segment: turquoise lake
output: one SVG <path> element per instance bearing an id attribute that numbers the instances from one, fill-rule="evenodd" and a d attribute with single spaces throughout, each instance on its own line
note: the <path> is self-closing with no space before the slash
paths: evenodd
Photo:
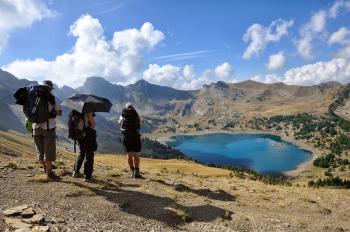
<path id="1" fill-rule="evenodd" d="M 287 142 L 283 141 L 280 137 L 271 135 L 251 134 L 237 134 L 215 133 L 214 134 L 196 135 L 185 135 L 175 136 L 170 139 L 167 144 L 174 148 L 179 150 L 194 159 L 207 164 L 211 163 L 223 165 L 228 164 L 251 169 L 263 174 L 278 175 L 286 171 L 294 170 L 300 164 L 311 159 L 311 153 L 299 147 Z"/>

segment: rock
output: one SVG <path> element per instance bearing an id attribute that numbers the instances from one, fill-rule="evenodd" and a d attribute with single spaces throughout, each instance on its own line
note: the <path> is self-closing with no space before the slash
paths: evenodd
<path id="1" fill-rule="evenodd" d="M 32 208 L 28 208 L 24 210 L 21 214 L 22 217 L 31 217 L 36 214 L 35 213 L 35 212 Z"/>
<path id="2" fill-rule="evenodd" d="M 23 211 L 29 207 L 28 205 L 21 205 L 16 207 L 15 207 L 5 210 L 2 212 L 5 216 L 9 216 L 19 214 L 23 212 Z"/>
<path id="3" fill-rule="evenodd" d="M 32 232 L 46 232 L 50 230 L 50 227 L 48 226 L 36 226 L 32 228 Z"/>
<path id="4" fill-rule="evenodd" d="M 39 224 L 45 221 L 45 218 L 42 216 L 44 215 L 38 214 L 36 215 L 35 215 L 31 218 L 26 219 L 22 219 L 22 221 L 27 223 L 34 224 Z"/>
<path id="5" fill-rule="evenodd" d="M 32 229 L 30 228 L 23 228 L 19 229 L 17 229 L 13 232 L 32 232 Z"/>
<path id="6" fill-rule="evenodd" d="M 20 219 L 14 218 L 6 218 L 4 219 L 5 223 L 6 224 L 13 228 L 19 229 L 30 228 L 32 227 L 32 225 L 21 221 Z"/>

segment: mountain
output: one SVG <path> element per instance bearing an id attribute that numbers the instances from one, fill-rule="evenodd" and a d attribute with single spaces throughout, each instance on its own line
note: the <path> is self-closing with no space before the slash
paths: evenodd
<path id="1" fill-rule="evenodd" d="M 336 93 L 341 89 L 342 85 L 336 82 L 331 82 L 313 86 L 305 86 L 287 85 L 283 83 L 266 84 L 249 80 L 238 83 L 226 83 L 221 81 L 203 86 L 200 90 L 190 91 L 179 90 L 169 87 L 152 84 L 144 80 L 140 80 L 133 84 L 125 86 L 114 84 L 101 77 L 89 77 L 81 86 L 75 89 L 68 86 L 56 87 L 55 92 L 56 97 L 61 101 L 74 94 L 79 93 L 92 94 L 108 98 L 113 104 L 110 114 L 98 114 L 97 120 L 99 127 L 99 140 L 102 151 L 121 150 L 121 145 L 117 142 L 120 136 L 118 126 L 116 122 L 124 105 L 128 102 L 132 102 L 135 107 L 146 120 L 143 129 L 143 133 L 150 134 L 168 132 L 183 131 L 195 125 L 199 128 L 221 129 L 235 125 L 242 124 L 254 117 L 268 117 L 278 114 L 293 114 L 305 112 L 323 115 L 328 114 L 328 107 L 332 102 Z M 1 109 L 0 114 L 0 130 L 7 130 L 12 129 L 17 131 L 24 132 L 23 126 L 24 118 L 20 107 L 14 104 L 13 93 L 17 88 L 25 86 L 35 82 L 19 79 L 7 72 L 0 70 L 0 105 Z M 66 122 L 69 109 L 64 107 L 64 116 L 59 119 L 59 128 L 58 133 L 63 142 L 70 143 L 66 136 Z"/>
<path id="2" fill-rule="evenodd" d="M 0 126 L 0 130 L 13 130 L 23 132 L 25 131 L 23 125 L 24 117 L 22 113 L 20 108 L 14 103 L 15 101 L 13 97 L 13 93 L 19 88 L 36 82 L 29 81 L 24 79 L 22 80 L 18 79 L 12 74 L 7 72 L 0 69 Z"/>

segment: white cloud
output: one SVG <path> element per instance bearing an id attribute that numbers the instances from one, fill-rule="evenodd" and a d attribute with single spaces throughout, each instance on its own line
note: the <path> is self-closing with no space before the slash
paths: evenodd
<path id="1" fill-rule="evenodd" d="M 60 85 L 66 84 L 75 87 L 82 85 L 86 77 L 93 76 L 101 76 L 115 83 L 127 84 L 133 82 L 139 78 L 138 75 L 143 67 L 143 52 L 153 48 L 165 38 L 161 31 L 155 30 L 151 23 L 144 23 L 140 29 L 131 29 L 115 32 L 111 41 L 109 41 L 103 36 L 104 32 L 103 28 L 98 19 L 94 18 L 89 15 L 83 15 L 71 26 L 69 34 L 77 38 L 75 45 L 71 50 L 61 55 L 57 56 L 55 60 L 33 59 L 35 60 L 16 60 L 2 68 L 10 72 L 19 77 L 32 78 L 30 79 L 46 78 L 52 80 Z"/>
<path id="2" fill-rule="evenodd" d="M 200 88 L 205 84 L 207 84 L 219 81 L 234 82 L 232 66 L 228 63 L 224 63 L 215 67 L 217 68 L 207 70 L 200 75 L 196 75 L 194 71 L 193 66 L 187 65 L 183 67 L 175 66 L 168 64 L 161 66 L 157 64 L 150 64 L 148 69 L 143 73 L 143 78 L 148 81 L 155 84 L 171 86 L 171 87 L 179 89 L 196 89 Z"/>
<path id="3" fill-rule="evenodd" d="M 301 85 L 306 86 L 319 84 L 332 81 L 336 81 L 340 83 L 345 84 L 350 82 L 350 60 L 342 58 L 336 58 L 329 61 L 323 62 L 317 62 L 313 64 L 309 64 L 287 70 L 282 76 L 275 74 L 261 75 L 257 75 L 250 78 L 251 79 L 259 82 L 268 83 L 283 82 L 290 85 Z"/>
<path id="4" fill-rule="evenodd" d="M 194 51 L 190 52 L 182 53 L 167 55 L 159 56 L 152 59 L 153 60 L 172 61 L 184 60 L 198 58 L 205 57 L 210 55 L 214 53 L 214 51 L 212 50 L 201 50 L 197 51 Z"/>
<path id="5" fill-rule="evenodd" d="M 277 70 L 281 68 L 285 65 L 286 61 L 286 59 L 282 51 L 275 54 L 270 55 L 269 57 L 269 61 L 267 65 L 267 68 L 270 70 Z"/>
<path id="6" fill-rule="evenodd" d="M 347 11 L 349 11 L 350 9 L 350 1 L 348 0 L 344 1 L 346 0 L 337 0 L 339 1 L 335 1 L 335 2 L 329 10 L 329 16 L 332 18 L 336 18 L 338 15 L 339 11 L 343 9 Z"/>
<path id="7" fill-rule="evenodd" d="M 350 60 L 350 46 L 346 46 L 348 47 L 345 47 L 341 49 L 336 53 L 336 57 L 339 58 L 347 59 Z"/>
<path id="8" fill-rule="evenodd" d="M 302 26 L 302 27 L 299 32 L 300 36 L 300 39 L 296 42 L 297 48 L 298 53 L 306 60 L 312 59 L 313 57 L 313 43 L 316 37 L 318 37 L 323 33 L 325 28 L 327 15 L 325 11 L 321 10 L 316 13 L 312 15 L 309 22 Z"/>
<path id="9" fill-rule="evenodd" d="M 328 41 L 329 45 L 334 44 L 339 43 L 337 44 L 345 45 L 350 44 L 350 39 L 348 38 L 350 34 L 350 32 L 347 28 L 343 27 L 341 27 L 338 31 L 334 32 L 330 37 Z"/>
<path id="10" fill-rule="evenodd" d="M 54 16 L 56 12 L 49 10 L 43 0 L 38 0 L 1 0 L 0 5 L 0 13 L 1 17 L 0 24 L 0 55 L 6 46 L 11 33 L 16 29 L 31 26 L 35 21 L 39 21 L 45 18 Z"/>
<path id="11" fill-rule="evenodd" d="M 289 69 L 284 75 L 284 80 L 283 80 L 286 84 L 309 85 L 313 85 L 331 81 L 337 81 L 341 83 L 350 83 L 350 64 L 349 60 L 341 58 L 336 58 L 326 62 L 319 62 L 312 64 L 304 65 L 300 67 Z"/>
<path id="12" fill-rule="evenodd" d="M 264 50 L 267 44 L 272 42 L 276 42 L 280 41 L 282 37 L 288 34 L 288 29 L 294 24 L 293 20 L 285 21 L 287 20 L 279 19 L 270 23 L 270 25 L 266 27 L 260 24 L 254 24 L 249 27 L 245 33 L 243 37 L 244 42 L 250 43 L 242 56 L 243 59 L 249 59 L 255 56 L 257 57 L 262 50 Z"/>
<path id="13" fill-rule="evenodd" d="M 255 81 L 269 84 L 271 83 L 282 82 L 282 80 L 280 76 L 276 74 L 268 74 L 264 76 L 260 75 L 253 76 L 251 79 L 250 77 L 250 79 Z"/>

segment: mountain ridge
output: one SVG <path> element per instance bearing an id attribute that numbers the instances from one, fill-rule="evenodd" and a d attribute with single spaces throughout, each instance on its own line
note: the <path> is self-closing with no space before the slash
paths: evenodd
<path id="1" fill-rule="evenodd" d="M 223 129 L 229 126 L 242 124 L 254 117 L 268 117 L 279 114 L 312 113 L 326 115 L 335 93 L 344 85 L 334 82 L 329 82 L 312 86 L 305 86 L 287 85 L 283 83 L 266 84 L 250 80 L 243 81 L 238 83 L 229 83 L 221 81 L 205 85 L 199 90 L 178 90 L 171 87 L 152 84 L 143 79 L 126 86 L 114 84 L 101 77 L 95 76 L 87 78 L 79 88 L 72 88 L 68 86 L 56 87 L 55 94 L 59 102 L 76 93 L 92 94 L 109 98 L 113 104 L 110 114 L 99 114 L 98 121 L 100 128 L 101 135 L 99 139 L 108 152 L 116 148 L 115 142 L 118 138 L 119 129 L 115 122 L 126 102 L 132 102 L 135 107 L 145 119 L 144 133 L 151 134 L 161 132 L 170 132 L 185 131 L 194 125 L 199 125 L 198 129 L 204 128 L 211 129 Z M 14 104 L 13 93 L 16 89 L 36 82 L 18 78 L 8 72 L 0 70 L 0 100 L 1 110 L 0 115 L 3 119 L 0 123 L 0 129 L 24 132 L 24 117 L 21 111 L 21 107 Z M 57 132 L 66 142 L 70 141 L 65 138 L 66 119 L 69 109 L 64 108 L 64 116 L 59 119 L 59 125 L 63 128 Z"/>

